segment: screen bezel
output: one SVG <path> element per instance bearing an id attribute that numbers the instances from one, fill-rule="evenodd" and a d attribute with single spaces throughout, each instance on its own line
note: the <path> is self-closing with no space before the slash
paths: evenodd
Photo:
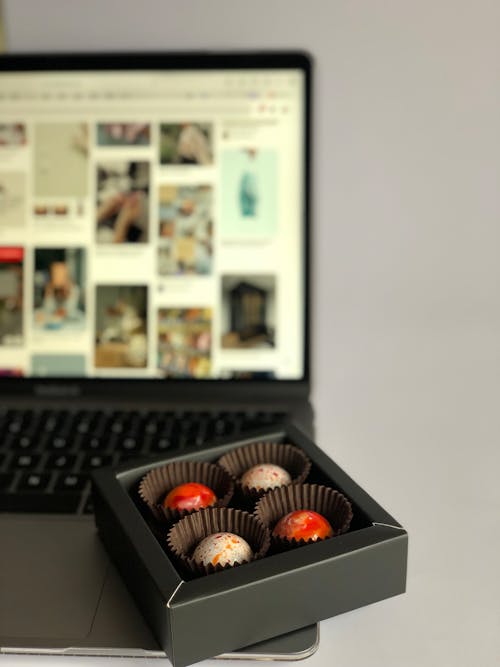
<path id="1" fill-rule="evenodd" d="M 309 53 L 301 51 L 260 51 L 256 52 L 200 52 L 98 53 L 78 54 L 71 53 L 2 55 L 0 59 L 0 72 L 86 71 L 182 70 L 245 69 L 300 69 L 304 74 L 304 121 L 303 220 L 302 239 L 304 274 L 303 278 L 304 310 L 304 375 L 298 379 L 256 379 L 239 380 L 223 379 L 127 378 L 119 379 L 95 377 L 0 378 L 0 394 L 19 395 L 36 395 L 51 398 L 88 396 L 137 397 L 138 391 L 145 398 L 163 398 L 172 392 L 178 399 L 211 397 L 242 396 L 250 391 L 261 398 L 275 396 L 277 389 L 284 397 L 308 395 L 310 388 L 310 261 L 311 239 L 311 112 L 312 86 L 312 59 Z"/>

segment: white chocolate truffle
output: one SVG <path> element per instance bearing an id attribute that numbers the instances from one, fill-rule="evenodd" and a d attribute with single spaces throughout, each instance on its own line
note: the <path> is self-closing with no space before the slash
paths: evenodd
<path id="1" fill-rule="evenodd" d="M 227 532 L 221 532 L 209 535 L 200 542 L 193 553 L 193 558 L 196 563 L 206 566 L 211 564 L 214 566 L 219 565 L 224 566 L 251 560 L 254 555 L 248 543 L 242 538 L 235 534 Z"/>
<path id="2" fill-rule="evenodd" d="M 254 466 L 245 472 L 241 479 L 242 486 L 255 488 L 259 490 L 264 490 L 290 484 L 292 481 L 290 474 L 284 469 L 278 465 L 267 463 L 262 463 Z"/>

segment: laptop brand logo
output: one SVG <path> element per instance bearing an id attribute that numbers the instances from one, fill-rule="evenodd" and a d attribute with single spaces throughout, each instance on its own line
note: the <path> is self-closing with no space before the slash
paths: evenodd
<path id="1" fill-rule="evenodd" d="M 54 398 L 59 397 L 76 397 L 81 395 L 81 389 L 78 385 L 70 384 L 61 385 L 57 384 L 58 385 L 35 385 L 34 391 L 37 396 Z"/>

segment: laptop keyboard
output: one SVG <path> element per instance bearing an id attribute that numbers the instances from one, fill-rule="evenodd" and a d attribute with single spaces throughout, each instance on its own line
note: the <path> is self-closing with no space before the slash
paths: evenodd
<path id="1" fill-rule="evenodd" d="M 101 467 L 119 464 L 131 459 L 155 457 L 191 446 L 203 447 L 209 442 L 223 437 L 240 435 L 249 430 L 269 426 L 282 420 L 286 413 L 274 412 L 207 412 L 195 413 L 98 411 L 30 410 L 9 410 L 0 408 L 0 511 L 14 512 L 69 513 L 88 513 L 92 511 L 89 474 L 93 470 Z"/>

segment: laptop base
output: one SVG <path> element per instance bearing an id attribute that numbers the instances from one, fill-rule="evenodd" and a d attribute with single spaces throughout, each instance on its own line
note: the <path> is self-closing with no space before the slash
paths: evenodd
<path id="1" fill-rule="evenodd" d="M 0 518 L 0 530 L 3 546 L 0 552 L 0 589 L 3 593 L 0 608 L 0 653 L 14 653 L 146 657 L 165 657 L 138 610 L 101 544 L 97 535 L 92 517 L 2 514 Z M 296 660 L 309 656 L 316 650 L 318 643 L 317 627 L 315 625 L 221 656 L 228 659 L 255 659 Z"/>

